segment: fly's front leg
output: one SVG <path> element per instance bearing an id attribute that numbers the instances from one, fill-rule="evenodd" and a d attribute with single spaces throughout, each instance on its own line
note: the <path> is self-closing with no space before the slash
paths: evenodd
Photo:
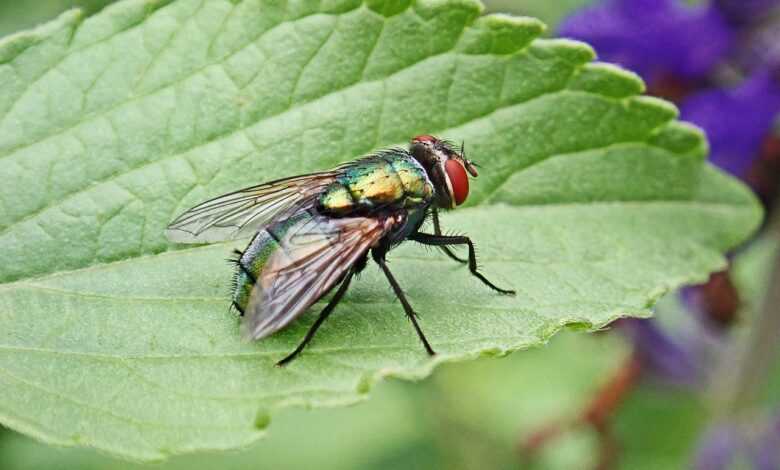
<path id="1" fill-rule="evenodd" d="M 486 285 L 492 289 L 502 294 L 509 295 L 515 295 L 516 291 L 499 288 L 482 275 L 478 270 L 475 249 L 472 241 L 467 236 L 456 236 L 434 235 L 418 232 L 416 232 L 408 238 L 425 245 L 443 247 L 450 245 L 468 245 L 469 255 L 468 263 L 471 274 L 478 278 Z"/>
<path id="2" fill-rule="evenodd" d="M 435 235 L 440 236 L 442 235 L 438 214 L 438 210 L 436 207 L 432 207 L 432 216 L 434 231 Z M 438 247 L 447 255 L 452 259 L 465 265 L 468 261 L 461 258 L 454 253 L 445 245 L 439 245 Z"/>

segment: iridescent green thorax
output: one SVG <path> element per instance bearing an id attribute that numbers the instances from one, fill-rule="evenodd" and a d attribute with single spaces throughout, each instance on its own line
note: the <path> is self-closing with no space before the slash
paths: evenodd
<path id="1" fill-rule="evenodd" d="M 426 204 L 432 200 L 434 193 L 434 188 L 422 166 L 407 153 L 399 150 L 399 152 L 390 152 L 360 160 L 352 164 L 324 191 L 319 200 L 319 207 L 324 214 L 343 215 L 354 213 L 365 213 L 378 208 L 415 208 Z"/>

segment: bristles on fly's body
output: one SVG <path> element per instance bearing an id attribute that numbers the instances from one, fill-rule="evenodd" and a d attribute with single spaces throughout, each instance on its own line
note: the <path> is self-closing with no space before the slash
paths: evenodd
<path id="1" fill-rule="evenodd" d="M 232 265 L 238 265 L 244 253 L 237 249 L 234 249 L 232 253 L 232 257 L 226 258 L 225 261 Z"/>
<path id="2" fill-rule="evenodd" d="M 241 259 L 244 253 L 238 249 L 234 249 L 232 253 L 233 257 L 227 258 L 226 261 L 235 267 L 233 275 L 232 275 L 229 287 L 230 287 L 229 297 L 231 298 L 231 302 L 228 308 L 229 313 L 234 309 L 240 316 L 244 316 L 244 311 L 233 299 L 235 293 L 239 286 L 239 274 L 242 270 Z"/>

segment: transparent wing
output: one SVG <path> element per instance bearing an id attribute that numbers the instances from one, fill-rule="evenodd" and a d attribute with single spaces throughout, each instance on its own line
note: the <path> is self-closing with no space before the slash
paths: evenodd
<path id="1" fill-rule="evenodd" d="M 244 322 L 245 335 L 252 339 L 264 338 L 286 326 L 331 289 L 366 251 L 392 229 L 394 223 L 392 218 L 384 220 L 369 218 L 330 218 L 307 213 L 291 221 L 286 221 L 268 229 L 258 236 L 267 236 L 276 245 L 264 265 L 251 294 Z"/>
<path id="2" fill-rule="evenodd" d="M 283 219 L 312 206 L 320 192 L 336 178 L 337 172 L 332 171 L 289 178 L 247 188 L 206 201 L 188 210 L 177 218 L 167 227 L 166 235 L 170 241 L 181 243 L 206 243 L 253 236 L 260 229 L 276 220 Z"/>

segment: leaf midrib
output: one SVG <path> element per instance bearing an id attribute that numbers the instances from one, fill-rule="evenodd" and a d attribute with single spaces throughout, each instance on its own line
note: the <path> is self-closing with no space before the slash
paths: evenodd
<path id="1" fill-rule="evenodd" d="M 562 202 L 538 203 L 521 206 L 501 203 L 497 206 L 504 206 L 520 210 L 538 210 L 551 207 L 564 208 L 617 206 L 635 207 L 637 209 L 645 209 L 651 206 L 677 206 L 684 207 L 689 206 L 696 209 L 712 210 L 720 212 L 741 212 L 743 209 L 753 207 L 749 201 L 733 202 L 728 203 L 691 199 L 670 200 L 666 199 L 656 200 L 649 200 L 580 202 Z M 157 253 L 139 255 L 101 263 L 97 263 L 76 269 L 46 273 L 36 276 L 17 279 L 7 282 L 0 282 L 0 292 L 18 287 L 24 287 L 45 288 L 33 283 L 66 276 L 76 273 L 81 273 L 103 269 L 109 269 L 114 266 L 146 259 L 150 260 L 160 256 L 176 256 L 182 254 L 190 254 L 196 250 L 208 250 L 220 245 L 229 246 L 234 241 L 207 245 L 200 245 Z M 501 259 L 486 259 L 491 263 L 501 264 L 523 263 L 541 265 L 551 265 L 557 263 L 536 263 L 528 259 L 509 259 L 505 257 Z M 435 258 L 428 258 L 416 257 L 408 256 L 395 256 L 394 259 L 419 262 L 442 261 Z M 491 204 L 480 204 L 470 209 L 489 208 Z"/>

